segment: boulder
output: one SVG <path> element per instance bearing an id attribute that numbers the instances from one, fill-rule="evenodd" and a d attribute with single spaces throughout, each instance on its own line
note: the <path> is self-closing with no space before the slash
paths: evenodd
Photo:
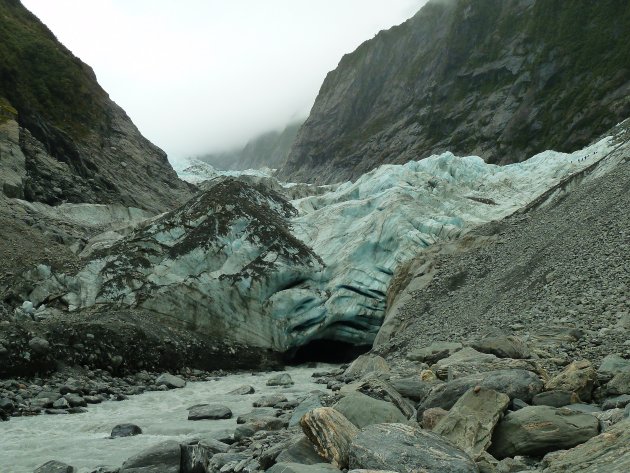
<path id="1" fill-rule="evenodd" d="M 603 401 L 601 405 L 603 410 L 606 410 L 619 408 L 623 408 L 630 403 L 630 395 L 624 394 L 616 397 L 608 398 Z"/>
<path id="2" fill-rule="evenodd" d="M 335 409 L 326 407 L 322 407 L 309 412 L 302 417 L 300 424 L 305 434 L 315 446 L 317 453 L 338 468 L 341 469 L 348 467 L 348 458 L 350 451 L 350 443 L 359 431 L 351 422 Z"/>
<path id="3" fill-rule="evenodd" d="M 615 425 L 605 432 L 590 439 L 584 443 L 573 448 L 546 456 L 543 460 L 543 473 L 592 473 L 599 472 L 606 473 L 630 471 L 630 418 Z"/>
<path id="4" fill-rule="evenodd" d="M 143 433 L 141 428 L 134 424 L 126 423 L 128 424 L 121 424 L 117 425 L 113 428 L 110 436 L 111 438 L 124 437 L 139 435 Z"/>
<path id="5" fill-rule="evenodd" d="M 461 343 L 438 341 L 432 343 L 427 347 L 420 348 L 411 350 L 407 355 L 407 358 L 412 361 L 416 361 L 425 362 L 431 364 L 435 363 L 438 361 L 451 355 L 464 347 Z"/>
<path id="6" fill-rule="evenodd" d="M 422 414 L 422 418 L 418 420 L 420 424 L 425 430 L 433 430 L 438 423 L 449 413 L 446 410 L 438 407 L 426 409 Z"/>
<path id="7" fill-rule="evenodd" d="M 279 455 L 277 456 L 276 461 L 280 463 L 298 463 L 308 465 L 326 462 L 317 452 L 313 444 L 306 436 L 302 435 L 290 443 L 288 447 L 281 451 Z"/>
<path id="8" fill-rule="evenodd" d="M 242 385 L 231 391 L 227 394 L 234 395 L 246 395 L 255 393 L 255 390 L 253 386 L 247 385 Z"/>
<path id="9" fill-rule="evenodd" d="M 260 417 L 246 423 L 238 425 L 234 432 L 234 439 L 238 441 L 252 436 L 259 431 L 276 431 L 285 428 L 287 425 L 286 421 L 280 418 L 274 417 Z"/>
<path id="10" fill-rule="evenodd" d="M 68 393 L 63 397 L 68 403 L 70 407 L 83 407 L 87 406 L 87 403 L 83 397 L 77 394 L 72 393 Z"/>
<path id="11" fill-rule="evenodd" d="M 181 449 L 179 442 L 173 440 L 169 440 L 144 450 L 126 460 L 123 464 L 120 473 L 180 473 Z"/>
<path id="12" fill-rule="evenodd" d="M 497 357 L 501 358 L 524 359 L 529 358 L 533 355 L 526 343 L 519 337 L 507 335 L 494 336 L 486 337 L 478 341 L 471 343 L 471 347 L 479 352 L 496 355 Z"/>
<path id="13" fill-rule="evenodd" d="M 605 387 L 605 391 L 607 395 L 619 395 L 630 394 L 630 371 L 626 372 L 622 372 L 615 374 L 611 380 L 607 383 Z"/>
<path id="14" fill-rule="evenodd" d="M 189 408 L 188 416 L 188 420 L 207 420 L 230 419 L 232 416 L 232 411 L 226 406 L 215 404 L 203 404 Z"/>
<path id="15" fill-rule="evenodd" d="M 580 360 L 571 363 L 563 369 L 560 373 L 549 380 L 545 384 L 545 390 L 562 390 L 575 392 L 579 396 L 581 400 L 587 402 L 591 400 L 594 384 L 597 379 L 597 373 L 590 362 L 586 360 Z"/>
<path id="16" fill-rule="evenodd" d="M 39 355 L 45 355 L 50 349 L 50 343 L 46 339 L 39 337 L 33 337 L 28 343 L 30 349 L 35 353 Z"/>
<path id="17" fill-rule="evenodd" d="M 269 417 L 274 417 L 277 411 L 272 408 L 267 407 L 263 408 L 254 408 L 251 412 L 237 416 L 237 424 L 242 424 L 250 422 L 260 418 Z"/>
<path id="18" fill-rule="evenodd" d="M 498 459 L 517 455 L 540 456 L 555 450 L 570 448 L 585 442 L 599 433 L 599 423 L 593 415 L 579 413 L 566 409 L 559 409 L 547 406 L 529 406 L 506 415 L 504 419 L 497 425 L 492 438 L 492 445 L 489 452 Z"/>
<path id="19" fill-rule="evenodd" d="M 500 358 L 492 354 L 482 353 L 470 347 L 466 347 L 451 355 L 436 362 L 431 368 L 437 375 L 441 379 L 454 379 L 473 374 L 481 373 L 499 370 L 526 370 L 536 372 L 542 371 L 535 361 L 506 358 Z"/>
<path id="20" fill-rule="evenodd" d="M 411 403 L 409 402 L 398 393 L 391 384 L 386 381 L 370 376 L 362 380 L 357 384 L 352 386 L 345 392 L 349 392 L 353 389 L 375 399 L 381 400 L 392 403 L 394 405 L 401 411 L 406 418 L 412 418 L 415 414 L 415 410 Z"/>
<path id="21" fill-rule="evenodd" d="M 64 463 L 57 461 L 49 461 L 35 469 L 33 473 L 75 473 L 77 470 L 73 467 Z"/>
<path id="22" fill-rule="evenodd" d="M 447 440 L 434 433 L 425 431 L 418 427 L 399 423 L 371 425 L 361 430 L 351 443 L 349 465 L 350 469 L 388 470 L 403 473 L 415 473 L 420 471 L 430 473 L 478 473 L 477 467 L 470 457 Z"/>
<path id="23" fill-rule="evenodd" d="M 327 463 L 322 463 L 307 465 L 296 463 L 277 463 L 266 471 L 269 473 L 330 473 L 339 472 L 339 470 L 333 466 Z"/>
<path id="24" fill-rule="evenodd" d="M 508 406 L 510 400 L 507 395 L 490 389 L 476 387 L 467 391 L 455 404 L 448 413 L 434 428 L 434 432 L 450 440 L 474 459 L 478 459 L 491 443 L 492 433 L 497 423 Z"/>
<path id="25" fill-rule="evenodd" d="M 600 379 L 604 381 L 608 381 L 616 375 L 620 373 L 630 373 L 630 360 L 625 359 L 618 355 L 612 354 L 603 358 L 597 371 Z"/>
<path id="26" fill-rule="evenodd" d="M 293 412 L 289 421 L 289 427 L 298 425 L 300 420 L 304 414 L 322 406 L 321 399 L 321 394 L 315 394 L 309 396 L 302 401 L 300 403 Z"/>
<path id="27" fill-rule="evenodd" d="M 561 407 L 580 402 L 579 396 L 575 393 L 571 391 L 561 390 L 553 390 L 551 391 L 546 391 L 535 395 L 532 400 L 532 405 L 544 405 L 554 407 Z"/>
<path id="28" fill-rule="evenodd" d="M 422 380 L 420 376 L 405 377 L 407 378 L 390 379 L 390 383 L 398 393 L 407 398 L 417 402 L 422 401 L 429 393 L 435 384 L 435 382 L 429 382 Z"/>
<path id="29" fill-rule="evenodd" d="M 348 378 L 359 378 L 370 373 L 387 373 L 390 371 L 390 367 L 385 359 L 378 355 L 364 354 L 354 360 L 344 373 L 344 376 Z"/>
<path id="30" fill-rule="evenodd" d="M 516 398 L 530 403 L 534 395 L 542 391 L 543 383 L 534 373 L 524 370 L 501 370 L 497 371 L 466 376 L 443 384 L 436 385 L 417 409 L 420 416 L 423 410 L 433 407 L 440 407 L 449 410 L 461 396 L 471 388 L 478 386 L 504 393 L 512 399 Z"/>
<path id="31" fill-rule="evenodd" d="M 370 397 L 359 392 L 355 392 L 344 397 L 332 407 L 342 414 L 356 426 L 360 429 L 369 425 L 383 423 L 404 423 L 407 419 L 403 414 L 393 403 L 384 401 Z"/>
<path id="32" fill-rule="evenodd" d="M 286 396 L 282 394 L 274 394 L 270 395 L 266 395 L 261 397 L 253 403 L 253 407 L 272 407 L 278 404 L 283 402 L 287 402 L 288 400 Z"/>
<path id="33" fill-rule="evenodd" d="M 291 377 L 288 373 L 280 373 L 269 378 L 266 383 L 267 386 L 292 386 L 294 383 Z"/>
<path id="34" fill-rule="evenodd" d="M 179 377 L 168 373 L 162 373 L 156 380 L 155 384 L 159 386 L 162 385 L 172 389 L 177 388 L 182 388 L 186 385 L 186 381 Z"/>

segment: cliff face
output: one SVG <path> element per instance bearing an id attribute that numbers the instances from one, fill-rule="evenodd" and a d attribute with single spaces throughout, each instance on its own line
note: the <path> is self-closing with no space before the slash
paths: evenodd
<path id="1" fill-rule="evenodd" d="M 282 165 L 287 159 L 289 152 L 302 122 L 290 124 L 282 131 L 271 131 L 261 135 L 251 140 L 240 150 L 229 152 L 210 154 L 203 156 L 199 159 L 210 164 L 214 167 L 221 170 L 234 170 L 257 169 L 266 167 L 274 169 Z"/>
<path id="2" fill-rule="evenodd" d="M 54 35 L 17 0 L 0 0 L 0 140 L 0 188 L 6 195 L 55 205 L 62 202 L 118 203 L 160 212 L 182 202 L 191 195 L 186 184 L 179 180 L 166 159 L 166 154 L 143 137 L 123 110 L 113 102 L 99 85 L 92 70 L 58 42 Z"/>
<path id="3" fill-rule="evenodd" d="M 401 163 L 449 150 L 455 153 L 480 155 L 488 162 L 502 164 L 521 161 L 528 156 L 547 149 L 575 151 L 630 114 L 630 51 L 626 39 L 630 34 L 630 4 L 616 0 L 563 2 L 559 0 L 433 0 L 404 24 L 380 33 L 343 58 L 337 68 L 328 74 L 309 117 L 299 132 L 281 173 L 286 179 L 328 182 L 354 178 L 383 163 Z"/>

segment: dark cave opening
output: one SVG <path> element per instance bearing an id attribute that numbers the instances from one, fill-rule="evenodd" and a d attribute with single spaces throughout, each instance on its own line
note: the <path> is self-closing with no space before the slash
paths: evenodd
<path id="1" fill-rule="evenodd" d="M 339 341 L 318 339 L 320 340 L 314 340 L 290 352 L 285 355 L 285 362 L 290 365 L 297 365 L 312 362 L 335 363 L 347 363 L 352 361 L 362 354 L 368 352 L 372 347 L 368 345 L 358 346 L 348 343 Z"/>

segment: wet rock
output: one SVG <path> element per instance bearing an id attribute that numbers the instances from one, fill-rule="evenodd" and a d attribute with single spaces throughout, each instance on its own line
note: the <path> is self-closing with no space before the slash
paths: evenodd
<path id="1" fill-rule="evenodd" d="M 549 380 L 545 385 L 545 390 L 563 390 L 575 392 L 579 396 L 582 401 L 590 401 L 594 385 L 597 378 L 597 373 L 590 362 L 586 360 L 580 360 L 571 363 L 561 372 Z"/>
<path id="2" fill-rule="evenodd" d="M 443 438 L 431 432 L 424 431 L 418 427 L 402 424 L 376 424 L 364 428 L 354 439 L 351 444 L 349 465 L 351 469 L 391 470 L 403 473 L 411 473 L 422 471 L 439 473 L 476 473 L 478 469 L 472 459 L 462 451 Z"/>
<path id="3" fill-rule="evenodd" d="M 120 473 L 179 473 L 181 461 L 181 448 L 179 443 L 173 440 L 169 440 L 149 448 L 129 458 L 123 464 Z"/>
<path id="4" fill-rule="evenodd" d="M 296 463 L 277 463 L 266 471 L 270 473 L 325 473 L 338 472 L 339 470 L 330 464 L 322 463 L 307 465 Z"/>
<path id="5" fill-rule="evenodd" d="M 575 393 L 571 391 L 561 390 L 555 390 L 551 391 L 546 391 L 538 394 L 533 397 L 532 402 L 533 405 L 544 405 L 554 407 L 562 407 L 571 404 L 579 403 L 580 401 L 579 396 Z"/>
<path id="6" fill-rule="evenodd" d="M 353 438 L 359 431 L 351 422 L 340 413 L 332 408 L 323 407 L 314 410 L 304 415 L 300 421 L 300 424 L 305 434 L 315 446 L 317 453 L 338 468 L 342 469 L 348 467 L 348 459 L 350 444 Z"/>
<path id="7" fill-rule="evenodd" d="M 602 472 L 625 472 L 630 471 L 630 418 L 619 423 L 607 431 L 590 439 L 584 443 L 568 450 L 558 452 L 548 455 L 543 459 L 544 473 L 579 473 Z"/>
<path id="8" fill-rule="evenodd" d="M 53 409 L 68 409 L 70 406 L 68 400 L 64 397 L 57 399 L 52 405 Z"/>
<path id="9" fill-rule="evenodd" d="M 280 373 L 280 374 L 273 376 L 267 380 L 266 385 L 269 386 L 290 386 L 295 385 L 291 377 L 288 373 Z"/>
<path id="10" fill-rule="evenodd" d="M 354 360 L 344 373 L 344 376 L 351 379 L 358 378 L 370 373 L 387 373 L 390 371 L 390 367 L 385 359 L 377 355 L 364 354 Z"/>
<path id="11" fill-rule="evenodd" d="M 539 456 L 555 450 L 571 448 L 584 442 L 600 433 L 597 419 L 593 415 L 577 413 L 566 409 L 559 409 L 547 406 L 529 406 L 518 411 L 509 413 L 496 427 L 489 452 L 498 459 L 518 455 Z"/>
<path id="12" fill-rule="evenodd" d="M 88 404 L 87 403 L 82 396 L 73 393 L 69 393 L 69 394 L 64 395 L 64 399 L 67 401 L 71 408 L 72 407 L 84 407 Z"/>
<path id="13" fill-rule="evenodd" d="M 345 416 L 351 422 L 360 429 L 369 425 L 381 423 L 404 423 L 407 419 L 399 409 L 393 403 L 372 398 L 359 392 L 355 392 L 344 397 L 332 407 Z"/>
<path id="14" fill-rule="evenodd" d="M 110 437 L 112 438 L 125 437 L 139 435 L 143 433 L 140 427 L 134 424 L 126 423 L 128 424 L 120 424 L 115 426 L 112 430 Z"/>
<path id="15" fill-rule="evenodd" d="M 13 411 L 15 407 L 14 402 L 7 398 L 0 398 L 0 411 L 3 411 L 9 413 L 13 412 Z"/>
<path id="16" fill-rule="evenodd" d="M 440 360 L 449 356 L 463 348 L 462 343 L 452 342 L 442 342 L 438 341 L 432 343 L 427 347 L 412 350 L 407 355 L 408 360 L 425 362 L 429 364 L 433 364 Z"/>
<path id="17" fill-rule="evenodd" d="M 253 403 L 253 407 L 273 407 L 278 404 L 283 402 L 287 402 L 287 397 L 282 394 L 273 394 L 271 395 L 267 395 L 261 397 Z"/>
<path id="18" fill-rule="evenodd" d="M 510 399 L 505 394 L 484 388 L 475 387 L 467 391 L 455 404 L 448 413 L 432 430 L 436 433 L 448 439 L 474 459 L 478 459 L 490 444 L 493 431 L 503 412 L 507 409 Z"/>
<path id="19" fill-rule="evenodd" d="M 155 384 L 159 386 L 162 385 L 172 389 L 177 388 L 182 388 L 186 385 L 186 381 L 179 377 L 173 375 L 169 373 L 162 373 L 156 380 Z"/>
<path id="20" fill-rule="evenodd" d="M 471 347 L 480 352 L 488 354 L 492 354 L 500 358 L 525 359 L 530 358 L 532 354 L 531 351 L 525 342 L 520 337 L 505 335 L 487 337 L 475 342 L 471 343 Z"/>
<path id="21" fill-rule="evenodd" d="M 494 390 L 506 394 L 512 399 L 517 398 L 530 403 L 534 395 L 542 391 L 543 383 L 534 373 L 524 370 L 500 370 L 497 371 L 466 376 L 443 384 L 436 385 L 418 409 L 419 416 L 423 410 L 433 407 L 441 407 L 449 410 L 455 403 L 467 390 L 476 386 Z"/>
<path id="22" fill-rule="evenodd" d="M 204 405 L 199 405 L 189 408 L 188 416 L 188 420 L 207 420 L 230 419 L 232 416 L 232 411 L 226 406 L 215 404 L 202 404 Z"/>
<path id="23" fill-rule="evenodd" d="M 243 395 L 254 394 L 255 390 L 253 386 L 247 385 L 242 385 L 231 391 L 227 394 L 236 395 Z"/>
<path id="24" fill-rule="evenodd" d="M 35 469 L 33 473 L 75 473 L 77 470 L 73 467 L 64 463 L 57 461 L 50 461 Z"/>
<path id="25" fill-rule="evenodd" d="M 446 410 L 438 407 L 426 409 L 422 414 L 420 425 L 426 430 L 433 430 L 435 427 L 448 413 Z"/>

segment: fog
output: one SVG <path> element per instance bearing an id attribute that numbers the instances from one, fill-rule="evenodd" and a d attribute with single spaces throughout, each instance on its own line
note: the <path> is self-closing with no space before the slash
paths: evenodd
<path id="1" fill-rule="evenodd" d="M 115 101 L 124 108 L 144 135 L 167 152 L 172 161 L 188 156 L 233 148 L 242 145 L 249 139 L 268 130 L 283 128 L 288 123 L 306 117 L 327 72 L 335 68 L 343 54 L 350 52 L 379 31 L 400 23 L 413 15 L 427 0 L 89 0 L 23 0 L 23 4 L 40 18 L 72 52 L 93 67 L 100 83 Z"/>

